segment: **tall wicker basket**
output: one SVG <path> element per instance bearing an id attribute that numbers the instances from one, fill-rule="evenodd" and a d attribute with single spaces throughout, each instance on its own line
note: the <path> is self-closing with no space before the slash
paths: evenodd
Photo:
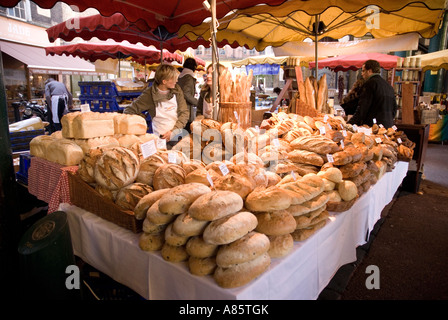
<path id="1" fill-rule="evenodd" d="M 222 123 L 228 122 L 232 122 L 237 123 L 239 119 L 240 126 L 244 129 L 251 127 L 251 112 L 252 102 L 221 102 L 219 105 L 219 115 L 218 120 Z M 236 119 L 235 112 L 236 112 L 238 116 L 238 120 Z"/>

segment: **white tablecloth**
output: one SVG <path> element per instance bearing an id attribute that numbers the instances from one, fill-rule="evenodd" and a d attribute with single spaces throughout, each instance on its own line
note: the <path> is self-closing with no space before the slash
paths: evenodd
<path id="1" fill-rule="evenodd" d="M 92 266 L 132 289 L 146 299 L 157 300 L 189 299 L 194 300 L 307 300 L 316 299 L 341 266 L 356 260 L 356 247 L 366 243 L 366 237 L 380 218 L 382 210 L 392 199 L 408 170 L 408 162 L 397 162 L 395 169 L 391 172 L 387 173 L 366 193 L 361 196 L 350 210 L 340 213 L 331 212 L 328 223 L 311 237 L 303 242 L 295 242 L 292 252 L 285 257 L 272 259 L 269 269 L 259 277 L 245 286 L 232 289 L 225 289 L 218 286 L 211 276 L 200 277 L 190 274 L 186 263 L 171 263 L 164 260 L 158 252 L 145 252 L 138 247 L 139 235 L 122 228 L 80 208 L 67 204 L 61 204 L 59 209 L 66 212 L 68 217 L 74 253 Z"/>

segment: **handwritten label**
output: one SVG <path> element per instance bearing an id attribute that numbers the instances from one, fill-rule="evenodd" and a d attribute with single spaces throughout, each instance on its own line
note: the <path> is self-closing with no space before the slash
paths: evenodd
<path id="1" fill-rule="evenodd" d="M 393 124 L 392 128 L 395 132 L 397 129 L 398 128 L 394 125 Z"/>
<path id="2" fill-rule="evenodd" d="M 209 173 L 208 172 L 206 176 L 209 183 L 212 188 L 214 188 L 214 186 L 213 181 Z"/>
<path id="3" fill-rule="evenodd" d="M 157 141 L 157 148 L 160 149 L 167 149 L 166 144 L 166 140 L 164 139 L 160 139 L 160 137 Z"/>
<path id="4" fill-rule="evenodd" d="M 169 152 L 168 155 L 168 163 L 171 163 L 176 164 L 177 162 L 176 158 L 176 154 L 173 152 Z"/>
<path id="5" fill-rule="evenodd" d="M 331 154 L 327 154 L 327 159 L 329 163 L 333 163 L 334 161 L 333 155 Z"/>
<path id="6" fill-rule="evenodd" d="M 83 104 L 81 105 L 80 106 L 81 112 L 89 112 L 91 111 L 90 106 L 89 104 Z"/>
<path id="7" fill-rule="evenodd" d="M 325 135 L 326 132 L 325 127 L 326 126 L 323 126 L 319 127 L 319 130 L 321 135 Z"/>
<path id="8" fill-rule="evenodd" d="M 222 164 L 218 166 L 220 167 L 219 168 L 221 172 L 224 175 L 222 176 L 226 176 L 229 172 L 229 170 L 226 165 L 227 164 Z"/>
<path id="9" fill-rule="evenodd" d="M 397 138 L 397 141 L 400 145 L 402 142 L 401 138 Z"/>
<path id="10" fill-rule="evenodd" d="M 379 143 L 383 143 L 382 142 L 381 138 L 377 137 L 376 139 L 375 137 L 375 142 L 379 144 Z"/>
<path id="11" fill-rule="evenodd" d="M 141 143 L 141 147 L 143 158 L 145 158 L 145 159 L 154 154 L 157 152 L 157 148 L 155 142 L 155 140 L 152 140 L 142 144 Z"/>
<path id="12" fill-rule="evenodd" d="M 342 140 L 341 139 L 340 144 L 341 148 L 344 149 L 345 145 L 344 146 L 344 141 Z"/>

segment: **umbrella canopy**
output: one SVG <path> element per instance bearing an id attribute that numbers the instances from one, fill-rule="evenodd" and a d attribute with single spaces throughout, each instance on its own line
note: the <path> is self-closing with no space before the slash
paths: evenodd
<path id="1" fill-rule="evenodd" d="M 134 0 L 104 0 L 100 1 L 94 0 L 63 0 L 63 2 L 76 7 L 82 12 L 89 8 L 96 8 L 103 16 L 110 16 L 118 12 L 123 13 L 128 20 L 133 22 L 141 19 L 145 20 L 152 30 L 159 26 L 165 26 L 169 32 L 177 32 L 181 25 L 185 24 L 196 25 L 200 24 L 205 18 L 210 17 L 209 9 L 204 5 L 202 0 L 172 0 L 156 1 Z M 286 0 L 214 0 L 216 3 L 215 10 L 217 18 L 221 18 L 231 10 L 251 7 L 260 3 L 268 3 L 274 5 L 284 2 Z M 50 9 L 60 0 L 35 0 L 34 3 L 43 8 Z M 9 7 L 15 6 L 20 0 L 2 0 L 2 6 Z"/>
<path id="2" fill-rule="evenodd" d="M 320 60 L 319 59 L 318 66 L 319 69 L 326 67 L 331 69 L 335 71 L 346 71 L 351 70 L 355 71 L 362 68 L 362 66 L 366 61 L 370 59 L 377 60 L 382 68 L 389 69 L 396 68 L 398 56 L 390 55 L 379 53 L 361 53 L 363 54 L 343 55 L 329 58 Z M 309 63 L 309 68 L 315 68 L 315 62 L 313 61 Z"/>
<path id="3" fill-rule="evenodd" d="M 210 41 L 199 37 L 193 41 L 186 37 L 178 38 L 177 33 L 171 33 L 163 26 L 159 26 L 155 28 L 151 28 L 145 20 L 140 19 L 135 22 L 130 22 L 120 13 L 116 13 L 109 17 L 106 17 L 100 14 L 77 18 L 75 23 L 72 18 L 46 29 L 50 43 L 59 38 L 65 41 L 71 41 L 77 37 L 79 37 L 85 40 L 89 40 L 95 37 L 101 40 L 106 40 L 111 39 L 120 42 L 125 40 L 134 44 L 140 43 L 146 46 L 153 46 L 173 52 L 177 50 L 184 51 L 191 47 L 194 49 L 201 45 L 206 47 L 210 47 Z M 218 44 L 219 47 L 229 44 L 228 41 L 224 41 Z M 234 43 L 233 47 L 237 47 L 238 43 Z"/>
<path id="4" fill-rule="evenodd" d="M 420 59 L 423 71 L 432 70 L 436 71 L 443 68 L 448 70 L 448 48 L 447 50 L 443 50 L 426 54 L 418 55 L 412 57 Z"/>
<path id="5" fill-rule="evenodd" d="M 308 38 L 320 40 L 325 37 L 336 39 L 349 35 L 360 37 L 369 34 L 376 38 L 381 38 L 413 32 L 418 32 L 423 38 L 430 38 L 437 34 L 445 9 L 445 0 L 435 0 L 422 2 L 404 1 L 382 1 L 378 0 L 366 1 L 352 1 L 348 0 L 334 1 L 311 1 L 289 0 L 278 6 L 260 5 L 245 9 L 235 11 L 218 20 L 219 24 L 217 30 L 217 41 L 227 40 L 231 42 L 235 41 L 251 49 L 254 48 L 259 51 L 263 50 L 268 46 L 278 47 L 288 42 L 301 42 Z M 183 25 L 179 31 L 179 36 L 186 36 L 193 40 L 199 37 L 208 38 L 210 33 L 208 22 L 198 26 Z"/>
<path id="6" fill-rule="evenodd" d="M 63 54 L 81 57 L 89 61 L 94 62 L 97 60 L 105 60 L 109 58 L 122 59 L 130 58 L 134 61 L 144 64 L 160 63 L 161 55 L 161 51 L 156 48 L 145 47 L 140 45 L 136 45 L 104 41 L 102 42 L 98 42 L 78 43 L 66 45 L 46 47 L 45 49 L 47 55 L 63 55 Z M 164 62 L 170 63 L 176 61 L 182 64 L 183 58 L 178 54 L 164 50 L 163 55 Z"/>

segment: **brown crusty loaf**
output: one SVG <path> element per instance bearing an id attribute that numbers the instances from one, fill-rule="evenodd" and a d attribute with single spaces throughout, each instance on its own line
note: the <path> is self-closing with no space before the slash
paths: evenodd
<path id="1" fill-rule="evenodd" d="M 161 154 L 156 153 L 141 161 L 140 166 L 140 167 L 136 180 L 138 182 L 145 183 L 151 186 L 153 186 L 153 178 L 156 170 L 161 166 L 167 162 L 159 155 Z"/>
<path id="2" fill-rule="evenodd" d="M 252 260 L 265 253 L 269 250 L 270 242 L 268 238 L 265 234 L 253 231 L 240 238 L 226 245 L 220 246 L 216 256 L 216 261 L 217 265 L 221 267 L 226 268 Z"/>
<path id="3" fill-rule="evenodd" d="M 147 209 L 146 214 L 146 219 L 147 219 L 151 222 L 157 225 L 163 224 L 167 224 L 173 221 L 176 217 L 177 216 L 165 214 L 159 211 L 159 200 L 161 199 L 158 199 Z M 166 189 L 161 189 L 164 190 Z"/>
<path id="4" fill-rule="evenodd" d="M 295 242 L 296 241 L 303 241 L 307 239 L 312 236 L 315 232 L 322 228 L 326 225 L 327 220 L 322 220 L 314 225 L 310 225 L 309 227 L 301 229 L 297 229 L 292 233 L 291 234 Z"/>
<path id="5" fill-rule="evenodd" d="M 294 241 L 290 233 L 287 234 L 275 236 L 269 235 L 268 237 L 270 241 L 270 246 L 268 252 L 269 256 L 272 258 L 277 258 L 285 256 L 292 250 L 294 243 Z"/>
<path id="6" fill-rule="evenodd" d="M 177 262 L 186 261 L 189 257 L 186 251 L 185 246 L 172 246 L 165 242 L 161 250 L 161 255 L 164 260 L 171 262 Z"/>
<path id="7" fill-rule="evenodd" d="M 144 135 L 147 131 L 147 124 L 145 118 L 139 115 L 133 114 L 116 114 L 114 118 L 113 117 L 114 122 L 114 126 L 115 134 L 138 135 Z"/>
<path id="8" fill-rule="evenodd" d="M 282 210 L 287 208 L 291 205 L 292 199 L 291 195 L 286 192 L 281 188 L 277 186 L 270 186 L 272 187 L 265 188 L 261 187 L 257 188 L 248 195 L 245 201 L 245 205 L 247 209 L 253 212 L 262 212 L 269 211 Z"/>
<path id="9" fill-rule="evenodd" d="M 215 189 L 220 190 L 224 190 L 231 191 L 237 193 L 244 200 L 248 194 L 252 191 L 254 187 L 252 182 L 245 176 L 232 172 L 226 175 L 218 177 L 214 183 Z"/>
<path id="10" fill-rule="evenodd" d="M 312 199 L 324 191 L 324 183 L 321 177 L 314 175 L 309 175 L 300 178 L 293 182 L 285 183 L 278 187 L 293 193 L 291 204 L 295 205 L 303 203 Z"/>
<path id="11" fill-rule="evenodd" d="M 244 204 L 242 198 L 236 193 L 231 191 L 221 190 L 215 190 L 208 193 L 202 195 L 195 200 L 190 207 L 188 211 L 191 216 L 196 219 L 200 220 L 211 221 L 219 219 L 233 213 L 237 212 L 242 209 Z"/>
<path id="12" fill-rule="evenodd" d="M 85 154 L 89 152 L 90 149 L 100 147 L 112 147 L 119 146 L 119 141 L 115 138 L 111 136 L 106 136 L 102 137 L 98 137 L 87 139 L 75 139 L 73 140 L 76 144 L 80 146 Z"/>
<path id="13" fill-rule="evenodd" d="M 129 185 L 125 186 L 119 190 L 115 198 L 115 203 L 123 209 L 128 210 L 134 211 L 137 204 L 144 196 L 152 192 L 152 188 L 148 185 L 141 183 L 132 183 Z"/>
<path id="14" fill-rule="evenodd" d="M 139 246 L 142 250 L 147 251 L 156 251 L 161 250 L 165 241 L 164 234 L 163 232 L 152 234 L 142 232 L 139 239 Z"/>
<path id="15" fill-rule="evenodd" d="M 249 232 L 255 229 L 258 223 L 257 219 L 255 215 L 249 212 L 245 211 L 239 211 L 241 212 L 234 213 L 213 221 L 208 224 L 203 233 L 203 237 L 206 242 L 219 245 L 222 245 L 230 243 L 240 238 Z"/>
<path id="16" fill-rule="evenodd" d="M 225 288 L 233 288 L 245 285 L 259 276 L 267 270 L 269 266 L 271 261 L 270 257 L 268 253 L 264 253 L 264 254 L 250 261 L 239 264 L 234 266 L 230 268 L 223 268 L 218 266 L 215 271 L 213 276 L 218 285 Z"/>
<path id="17" fill-rule="evenodd" d="M 186 244 L 186 249 L 188 254 L 191 256 L 199 258 L 205 258 L 215 256 L 217 254 L 219 247 L 218 245 L 205 242 L 202 235 L 197 235 L 199 236 L 193 236 L 189 238 Z"/>
<path id="18" fill-rule="evenodd" d="M 111 190 L 117 190 L 134 182 L 138 174 L 140 163 L 138 158 L 131 150 L 121 147 L 113 147 L 111 148 L 107 148 L 102 155 L 98 159 L 95 165 L 94 175 L 96 183 L 102 185 L 102 186 Z"/>
<path id="19" fill-rule="evenodd" d="M 161 199 L 159 198 L 171 189 L 161 189 L 159 190 L 153 191 L 147 194 L 141 198 L 137 204 L 134 209 L 134 214 L 136 219 L 138 220 L 142 220 L 147 217 L 147 213 L 149 208 L 158 200 Z"/>
<path id="20" fill-rule="evenodd" d="M 165 242 L 170 245 L 173 246 L 185 246 L 190 237 L 188 236 L 177 234 L 173 229 L 173 223 L 169 223 L 171 224 L 168 224 L 164 232 Z M 172 216 L 175 217 L 177 216 Z"/>
<path id="21" fill-rule="evenodd" d="M 142 231 L 151 234 L 153 234 L 159 233 L 165 231 L 167 224 L 156 224 L 152 222 L 148 219 L 147 218 L 143 220 Z"/>
<path id="22" fill-rule="evenodd" d="M 154 189 L 157 190 L 167 188 L 171 188 L 183 184 L 185 181 L 185 175 L 186 177 L 185 170 L 180 165 L 168 163 L 165 163 L 158 168 L 154 173 L 153 182 Z"/>
<path id="23" fill-rule="evenodd" d="M 255 230 L 261 233 L 268 235 L 282 235 L 287 234 L 293 232 L 296 228 L 296 223 L 294 217 L 289 213 L 285 210 L 279 210 L 279 211 L 259 213 L 256 214 L 258 224 Z"/>
<path id="24" fill-rule="evenodd" d="M 313 135 L 311 136 L 302 136 L 294 140 L 290 143 L 291 147 L 295 149 L 299 149 L 311 151 L 316 153 L 325 155 L 328 154 L 332 154 L 340 150 L 338 145 L 330 139 L 326 137 L 318 135 Z"/>
<path id="25" fill-rule="evenodd" d="M 94 171 L 95 165 L 100 156 L 103 154 L 103 148 L 97 147 L 99 148 L 94 148 L 90 150 L 87 154 L 85 154 L 78 167 L 78 171 L 77 172 L 81 178 L 83 180 L 87 183 L 91 184 L 95 183 Z"/>
<path id="26" fill-rule="evenodd" d="M 200 183 L 190 183 L 188 184 L 182 184 L 174 187 L 168 192 L 161 197 L 159 201 L 159 211 L 166 214 L 175 215 L 181 214 L 187 212 L 192 203 L 200 196 L 207 193 L 211 192 L 211 189 L 205 185 Z"/>
<path id="27" fill-rule="evenodd" d="M 194 159 L 191 159 L 182 163 L 182 167 L 183 167 L 187 175 L 195 170 L 202 168 L 206 169 L 205 168 L 205 164 L 202 161 Z"/>
<path id="28" fill-rule="evenodd" d="M 188 266 L 191 274 L 199 276 L 212 275 L 215 271 L 217 266 L 215 257 L 209 257 L 201 258 L 190 256 L 188 260 Z"/>
<path id="29" fill-rule="evenodd" d="M 199 183 L 203 184 L 207 186 L 210 186 L 210 182 L 208 181 L 207 174 L 207 170 L 204 168 L 200 168 L 196 169 L 187 174 L 185 179 L 185 183 Z"/>
<path id="30" fill-rule="evenodd" d="M 209 221 L 198 220 L 193 218 L 187 213 L 182 214 L 177 216 L 173 223 L 172 227 L 174 232 L 179 235 L 191 237 L 192 236 L 196 236 L 202 234 L 204 230 L 209 223 Z"/>
<path id="31" fill-rule="evenodd" d="M 294 217 L 295 220 L 297 225 L 296 229 L 301 229 L 305 228 L 322 220 L 328 217 L 328 211 L 326 211 L 326 207 L 322 207 L 305 214 Z"/>
<path id="32" fill-rule="evenodd" d="M 324 159 L 318 154 L 314 152 L 305 150 L 297 149 L 295 149 L 287 154 L 288 159 L 292 161 L 293 162 L 299 163 L 308 164 L 316 166 L 322 166 L 324 163 Z"/>
<path id="33" fill-rule="evenodd" d="M 329 197 L 328 193 L 323 192 L 314 198 L 301 204 L 296 205 L 292 205 L 288 208 L 285 210 L 293 216 L 298 216 L 309 213 L 310 212 L 318 209 L 325 206 L 328 201 L 329 201 Z"/>

